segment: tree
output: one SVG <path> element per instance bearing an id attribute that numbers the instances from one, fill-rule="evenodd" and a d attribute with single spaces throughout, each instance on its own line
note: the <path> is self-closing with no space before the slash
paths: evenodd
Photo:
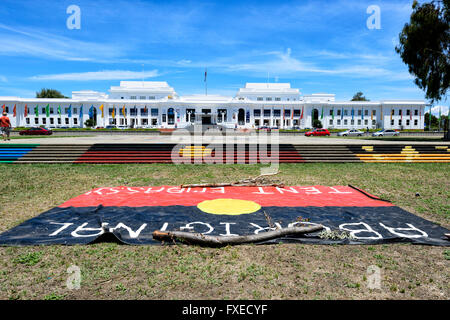
<path id="1" fill-rule="evenodd" d="M 434 1 L 427 3 L 420 4 L 414 0 L 412 7 L 413 11 L 410 18 L 410 22 L 405 24 L 402 31 L 399 35 L 399 45 L 395 47 L 396 52 L 400 55 L 404 63 L 408 66 L 409 72 L 415 76 L 415 82 L 417 86 L 426 92 L 426 98 L 432 102 L 441 100 L 445 96 L 450 84 L 450 0 Z"/>
<path id="2" fill-rule="evenodd" d="M 364 97 L 362 92 L 357 92 L 353 97 L 351 101 L 369 101 L 365 96 Z"/>
<path id="3" fill-rule="evenodd" d="M 323 127 L 322 122 L 318 119 L 314 119 L 313 124 L 313 128 L 321 128 Z"/>
<path id="4" fill-rule="evenodd" d="M 59 91 L 54 89 L 48 89 L 44 88 L 39 91 L 41 92 L 36 92 L 36 98 L 69 98 L 65 96 Z"/>
<path id="5" fill-rule="evenodd" d="M 84 124 L 86 127 L 93 127 L 95 125 L 94 120 L 95 119 L 90 118 L 86 120 Z"/>

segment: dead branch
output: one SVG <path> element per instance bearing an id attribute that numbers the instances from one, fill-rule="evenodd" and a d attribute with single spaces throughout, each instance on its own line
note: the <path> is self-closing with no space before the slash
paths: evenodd
<path id="1" fill-rule="evenodd" d="M 305 234 L 315 232 L 323 229 L 323 226 L 317 225 L 318 226 L 296 227 L 298 226 L 273 230 L 273 231 L 264 232 L 256 234 L 239 236 L 210 236 L 199 233 L 194 233 L 178 231 L 165 231 L 155 230 L 153 233 L 153 239 L 161 241 L 168 240 L 174 240 L 190 244 L 197 244 L 209 246 L 218 246 L 233 245 L 259 242 L 273 239 L 289 235 L 294 235 Z"/>
<path id="2" fill-rule="evenodd" d="M 280 181 L 276 180 L 272 180 L 264 177 L 275 175 L 280 172 L 271 173 L 263 174 L 255 177 L 251 177 L 234 182 L 226 183 L 212 183 L 190 184 L 182 184 L 180 188 L 210 187 L 214 187 L 237 186 L 267 186 L 280 187 L 282 188 L 286 185 Z"/>

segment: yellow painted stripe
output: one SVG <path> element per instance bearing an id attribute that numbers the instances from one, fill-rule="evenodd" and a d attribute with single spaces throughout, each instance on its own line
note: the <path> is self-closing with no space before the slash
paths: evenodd
<path id="1" fill-rule="evenodd" d="M 448 146 L 435 146 L 435 149 L 448 149 Z"/>

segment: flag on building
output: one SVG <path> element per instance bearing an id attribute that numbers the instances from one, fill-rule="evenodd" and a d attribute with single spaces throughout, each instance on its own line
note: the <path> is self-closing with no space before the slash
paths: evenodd
<path id="1" fill-rule="evenodd" d="M 207 69 L 205 68 L 204 78 L 204 82 L 206 82 L 207 78 Z"/>
<path id="2" fill-rule="evenodd" d="M 294 108 L 292 108 L 291 111 L 291 119 L 293 119 L 294 112 Z"/>
<path id="3" fill-rule="evenodd" d="M 394 111 L 395 110 L 391 109 L 390 120 L 392 121 Z"/>
<path id="4" fill-rule="evenodd" d="M 300 115 L 300 120 L 303 119 L 304 113 L 304 108 L 302 105 L 301 117 Z"/>
<path id="5" fill-rule="evenodd" d="M 16 117 L 16 103 L 13 108 L 13 117 Z"/>
<path id="6" fill-rule="evenodd" d="M 68 112 L 68 117 L 72 117 L 72 107 L 70 103 L 68 110 L 68 111 L 67 114 Z"/>
<path id="7" fill-rule="evenodd" d="M 344 109 L 342 106 L 341 113 L 341 121 L 343 118 L 344 113 Z"/>
<path id="8" fill-rule="evenodd" d="M 83 115 L 83 105 L 81 105 L 79 114 L 79 118 L 82 119 Z"/>
<path id="9" fill-rule="evenodd" d="M 362 108 L 361 111 L 361 119 L 364 119 L 364 108 Z"/>
<path id="10" fill-rule="evenodd" d="M 35 116 L 38 117 L 39 117 L 39 109 L 37 108 L 39 108 L 37 104 L 35 108 L 34 107 Z"/>
<path id="11" fill-rule="evenodd" d="M 125 105 L 123 105 L 122 112 L 123 116 L 126 117 L 126 112 Z"/>
<path id="12" fill-rule="evenodd" d="M 112 113 L 112 117 L 114 120 L 115 116 L 115 106 L 113 106 Z"/>
<path id="13" fill-rule="evenodd" d="M 321 119 L 325 118 L 324 117 L 324 109 L 322 106 L 321 115 Z"/>
<path id="14" fill-rule="evenodd" d="M 89 118 L 91 118 L 91 120 L 94 116 L 94 107 L 92 104 L 89 110 Z"/>
<path id="15" fill-rule="evenodd" d="M 61 116 L 61 107 L 59 104 L 57 111 L 60 116 Z"/>
<path id="16" fill-rule="evenodd" d="M 49 104 L 47 104 L 46 108 L 45 106 L 46 117 L 49 117 L 50 115 Z"/>
<path id="17" fill-rule="evenodd" d="M 371 110 L 371 120 L 373 120 L 373 110 Z"/>
<path id="18" fill-rule="evenodd" d="M 6 111 L 6 106 L 5 103 L 2 107 L 3 111 L 1 112 L 5 113 Z"/>
<path id="19" fill-rule="evenodd" d="M 28 108 L 26 103 L 24 110 L 24 117 L 27 117 L 28 115 Z"/>
<path id="20" fill-rule="evenodd" d="M 104 105 L 102 104 L 99 108 L 101 111 L 101 116 L 103 119 L 104 115 Z"/>
<path id="21" fill-rule="evenodd" d="M 334 106 L 332 109 L 332 118 L 334 121 Z"/>
<path id="22" fill-rule="evenodd" d="M 352 120 L 354 120 L 354 109 L 353 107 L 351 112 Z"/>

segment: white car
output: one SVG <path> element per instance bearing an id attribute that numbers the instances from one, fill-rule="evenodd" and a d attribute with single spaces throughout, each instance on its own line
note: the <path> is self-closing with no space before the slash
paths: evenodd
<path id="1" fill-rule="evenodd" d="M 344 132 L 340 132 L 336 135 L 341 136 L 360 136 L 364 135 L 364 132 L 361 131 L 356 129 L 349 129 L 351 130 L 342 131 Z"/>
<path id="2" fill-rule="evenodd" d="M 380 137 L 385 136 L 398 136 L 399 134 L 400 133 L 396 131 L 391 129 L 385 129 L 387 130 L 383 130 L 376 132 L 375 132 L 371 135 L 375 137 L 378 136 Z"/>

